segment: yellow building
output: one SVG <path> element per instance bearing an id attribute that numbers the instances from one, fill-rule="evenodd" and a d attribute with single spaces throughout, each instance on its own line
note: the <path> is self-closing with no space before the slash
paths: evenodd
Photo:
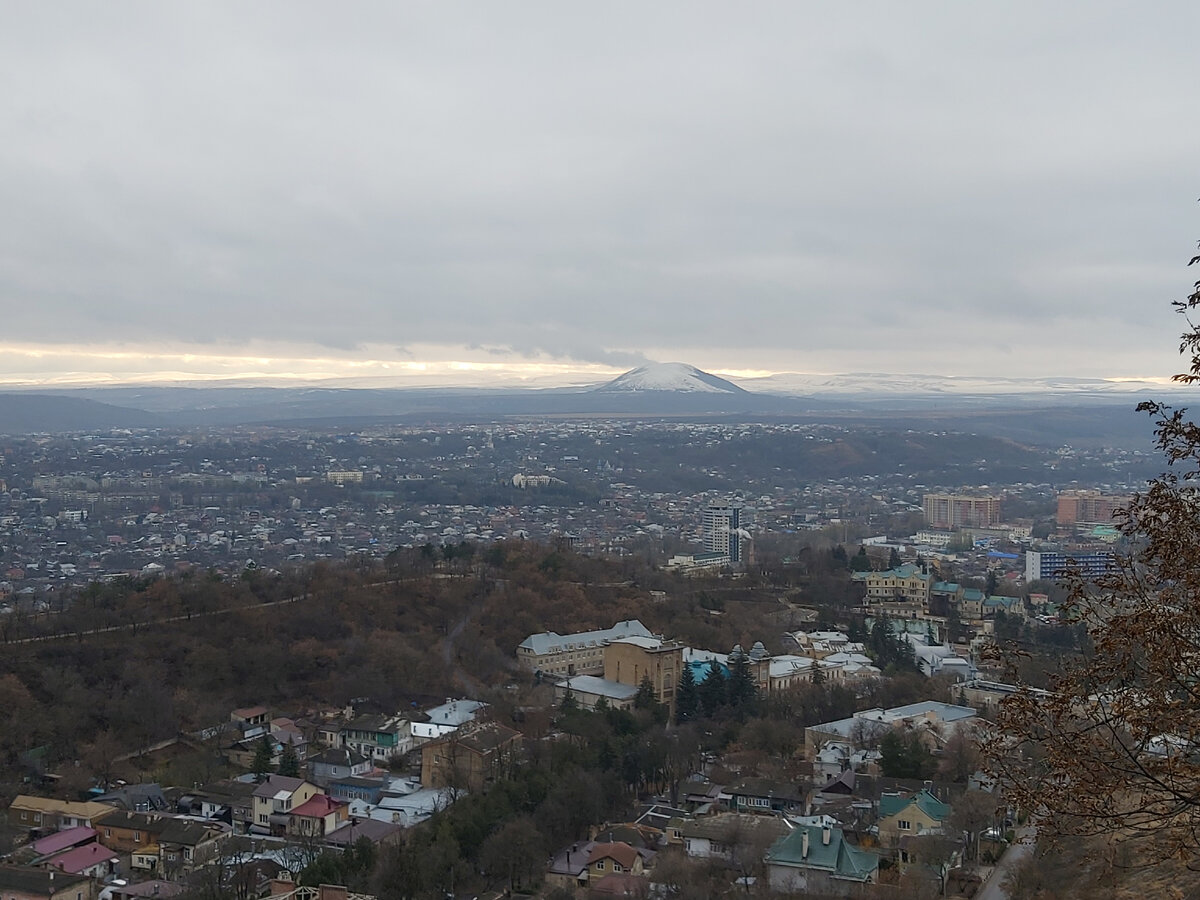
<path id="1" fill-rule="evenodd" d="M 643 678 L 649 677 L 657 701 L 668 706 L 673 713 L 677 688 L 683 667 L 683 645 L 677 642 L 664 640 L 660 638 L 632 636 L 611 641 L 605 649 L 604 658 L 604 679 L 636 687 L 641 685 Z"/>

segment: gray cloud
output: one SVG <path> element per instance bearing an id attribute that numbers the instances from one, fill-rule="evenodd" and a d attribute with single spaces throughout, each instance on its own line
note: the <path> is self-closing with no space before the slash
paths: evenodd
<path id="1" fill-rule="evenodd" d="M 1190 40 L 1200 14 L 1183 0 L 1141 9 L 1091 2 L 1085 15 L 1044 3 L 978 4 L 643 4 L 359 4 L 348 10 L 312 3 L 130 5 L 34 4 L 7 10 L 0 55 L 0 304 L 8 342 L 181 341 L 233 346 L 258 338 L 319 344 L 341 353 L 368 344 L 456 343 L 620 366 L 690 351 L 707 367 L 850 368 L 915 371 L 1102 374 L 1174 364 L 1167 301 L 1184 293 L 1195 225 L 1200 124 L 1191 112 L 1198 65 Z"/>

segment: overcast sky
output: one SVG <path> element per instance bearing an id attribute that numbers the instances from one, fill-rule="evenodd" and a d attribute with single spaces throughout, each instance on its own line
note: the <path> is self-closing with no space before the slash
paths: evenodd
<path id="1" fill-rule="evenodd" d="M 1169 309 L 1197 276 L 1185 266 L 1200 235 L 1199 3 L 931 3 L 496 3 L 155 3 L 4 3 L 0 41 L 0 381 L 267 375 L 449 376 L 466 371 L 569 379 L 625 369 L 643 359 L 680 360 L 717 372 L 877 372 L 992 375 L 1163 376 L 1178 370 L 1179 319 Z"/>

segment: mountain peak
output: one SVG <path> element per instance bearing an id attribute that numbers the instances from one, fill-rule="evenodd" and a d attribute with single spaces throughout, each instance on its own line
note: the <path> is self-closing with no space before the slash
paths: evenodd
<path id="1" fill-rule="evenodd" d="M 626 372 L 613 380 L 595 389 L 599 392 L 666 392 L 744 394 L 745 390 L 728 381 L 684 363 L 670 362 L 666 363 L 649 363 Z"/>

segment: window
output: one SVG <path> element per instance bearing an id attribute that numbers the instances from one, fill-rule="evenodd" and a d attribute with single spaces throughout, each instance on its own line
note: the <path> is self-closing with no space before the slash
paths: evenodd
<path id="1" fill-rule="evenodd" d="M 605 861 L 602 859 L 597 861 L 595 866 L 597 871 L 603 871 L 605 868 Z"/>
<path id="2" fill-rule="evenodd" d="M 133 837 L 134 843 L 140 843 L 141 838 L 140 831 L 135 831 Z"/>
<path id="3" fill-rule="evenodd" d="M 614 861 L 613 866 L 613 870 L 616 874 L 623 871 L 622 865 Z"/>
<path id="4" fill-rule="evenodd" d="M 908 831 L 912 829 L 911 823 L 907 820 L 898 820 L 898 829 L 904 831 Z"/>

